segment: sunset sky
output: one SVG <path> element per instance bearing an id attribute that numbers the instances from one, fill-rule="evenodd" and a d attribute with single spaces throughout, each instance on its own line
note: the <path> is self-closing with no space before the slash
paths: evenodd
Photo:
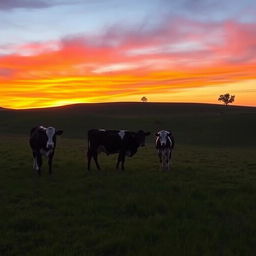
<path id="1" fill-rule="evenodd" d="M 146 96 L 150 102 L 185 102 L 218 103 L 218 96 L 227 92 L 236 96 L 234 105 L 256 106 L 256 0 L 250 0 L 99 0 L 0 0 L 0 107 L 13 108 L 29 108 L 55 106 L 78 103 L 133 101 L 140 101 L 142 96 Z"/>

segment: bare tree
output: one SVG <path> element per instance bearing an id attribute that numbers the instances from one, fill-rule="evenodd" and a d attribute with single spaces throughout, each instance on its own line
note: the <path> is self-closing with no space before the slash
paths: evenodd
<path id="1" fill-rule="evenodd" d="M 148 100 L 144 95 L 141 99 L 142 102 L 147 102 Z"/>
<path id="2" fill-rule="evenodd" d="M 219 96 L 218 101 L 222 101 L 226 106 L 230 103 L 234 102 L 235 98 L 235 95 L 230 95 L 229 93 L 225 93 L 227 94 L 221 95 Z"/>

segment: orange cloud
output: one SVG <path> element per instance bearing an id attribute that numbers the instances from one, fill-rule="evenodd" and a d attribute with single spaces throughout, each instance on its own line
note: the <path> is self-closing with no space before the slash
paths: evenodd
<path id="1" fill-rule="evenodd" d="M 217 102 L 216 97 L 220 94 L 226 92 L 225 84 L 231 93 L 236 92 L 242 95 L 242 101 L 234 101 L 242 105 L 256 105 L 251 97 L 256 95 L 255 91 L 248 93 L 248 98 L 244 87 L 247 82 L 256 80 L 255 70 L 256 66 L 256 41 L 255 24 L 228 22 L 221 24 L 206 24 L 182 20 L 176 20 L 152 31 L 139 32 L 120 30 L 116 28 L 108 31 L 104 35 L 91 37 L 85 36 L 65 38 L 60 41 L 54 41 L 13 46 L 6 50 L 6 54 L 0 57 L 0 88 L 1 98 L 0 103 L 1 107 L 19 108 L 44 107 L 83 102 L 96 102 L 138 100 L 144 95 L 150 95 L 150 99 L 157 101 L 175 101 L 178 97 L 179 101 Z M 198 98 L 193 92 L 203 96 Z M 210 91 L 207 95 L 204 90 Z"/>

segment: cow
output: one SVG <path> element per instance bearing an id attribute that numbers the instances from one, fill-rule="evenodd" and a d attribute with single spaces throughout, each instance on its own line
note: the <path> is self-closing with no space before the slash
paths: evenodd
<path id="1" fill-rule="evenodd" d="M 35 169 L 39 175 L 41 175 L 42 157 L 42 155 L 46 156 L 48 159 L 49 174 L 53 173 L 52 172 L 52 162 L 56 145 L 56 139 L 57 135 L 59 135 L 63 134 L 63 130 L 57 130 L 53 127 L 50 127 L 38 126 L 31 129 L 30 134 L 29 143 L 32 150 L 34 162 L 33 165 L 33 169 Z"/>
<path id="2" fill-rule="evenodd" d="M 174 137 L 171 131 L 161 130 L 156 133 L 156 147 L 160 161 L 162 170 L 170 170 L 170 164 L 172 153 L 175 143 Z"/>
<path id="3" fill-rule="evenodd" d="M 96 164 L 98 170 L 100 170 L 100 166 L 98 162 L 98 154 L 101 152 L 105 152 L 107 155 L 112 154 L 118 154 L 117 164 L 116 165 L 116 169 L 118 169 L 121 162 L 121 169 L 124 170 L 124 164 L 126 156 L 132 157 L 137 151 L 140 146 L 145 146 L 145 137 L 151 133 L 149 132 L 145 132 L 141 130 L 135 132 L 124 130 L 114 130 L 96 129 L 92 129 L 88 131 L 88 150 L 87 154 L 88 162 L 88 170 L 90 170 L 91 160 L 93 158 Z"/>

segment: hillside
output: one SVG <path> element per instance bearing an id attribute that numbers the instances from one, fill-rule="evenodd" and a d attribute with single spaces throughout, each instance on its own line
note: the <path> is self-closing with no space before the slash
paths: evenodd
<path id="1" fill-rule="evenodd" d="M 104 103 L 100 104 L 80 104 L 54 108 L 23 110 L 8 110 L 0 112 L 1 125 L 0 130 L 0 134 L 13 134 L 28 135 L 30 128 L 37 125 L 51 125 L 64 130 L 66 138 L 86 138 L 86 130 L 93 128 L 120 129 L 136 130 L 141 129 L 150 131 L 154 134 L 158 129 L 168 129 L 172 130 L 176 137 L 178 142 L 184 144 L 210 144 L 214 146 L 251 146 L 255 145 L 256 137 L 255 133 L 256 127 L 256 108 L 250 107 L 243 107 L 231 106 L 227 107 L 220 105 L 179 103 Z M 150 140 L 153 141 L 153 135 Z"/>

